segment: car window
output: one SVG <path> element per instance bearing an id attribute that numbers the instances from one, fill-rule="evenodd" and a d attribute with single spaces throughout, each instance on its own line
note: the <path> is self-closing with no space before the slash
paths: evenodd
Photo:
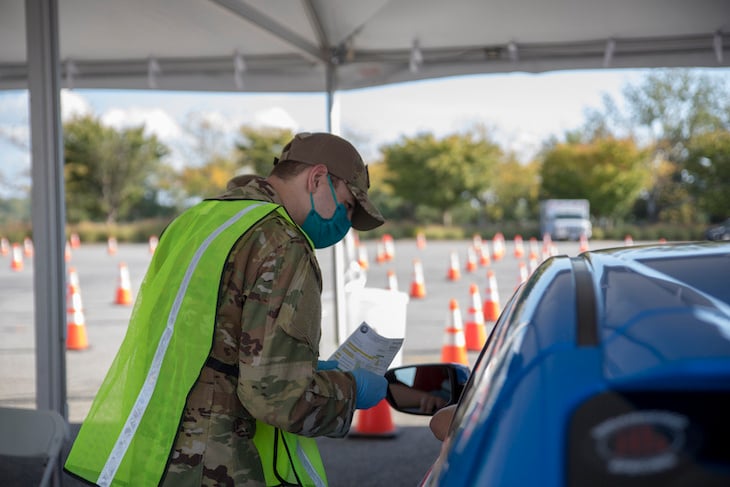
<path id="1" fill-rule="evenodd" d="M 689 258 L 655 259 L 638 259 L 641 263 L 658 271 L 668 275 L 724 302 L 730 303 L 730 255 L 710 255 L 708 256 L 695 256 Z"/>
<path id="2" fill-rule="evenodd" d="M 654 275 L 637 274 L 632 268 L 624 266 L 614 266 L 606 269 L 602 278 L 601 286 L 604 290 L 605 326 L 605 332 L 610 333 L 645 315 L 650 311 L 655 311 L 663 309 L 679 309 L 691 306 L 698 306 L 713 307 L 713 302 L 704 295 L 697 292 L 692 288 L 670 280 L 660 274 Z"/>
<path id="3" fill-rule="evenodd" d="M 452 431 L 463 426 L 465 430 L 461 435 L 467 440 L 474 425 L 461 425 L 465 417 L 478 418 L 479 415 L 471 414 L 475 408 L 481 408 L 486 399 L 486 391 L 482 390 L 489 384 L 496 360 L 509 336 L 511 329 L 511 317 L 514 311 L 515 305 L 521 293 L 519 289 L 512 296 L 502 312 L 481 352 L 463 392 L 458 407 L 451 425 Z"/>
<path id="4" fill-rule="evenodd" d="M 544 264 L 514 293 L 495 326 L 475 366 L 468 383 L 460 399 L 439 459 L 433 466 L 431 478 L 438 479 L 449 470 L 450 465 L 458 469 L 455 463 L 480 441 L 494 412 L 493 408 L 501 408 L 500 403 L 506 396 L 532 361 L 542 356 L 537 330 L 539 324 L 540 336 L 551 343 L 575 343 L 576 307 L 571 265 L 569 260 L 555 258 Z"/>

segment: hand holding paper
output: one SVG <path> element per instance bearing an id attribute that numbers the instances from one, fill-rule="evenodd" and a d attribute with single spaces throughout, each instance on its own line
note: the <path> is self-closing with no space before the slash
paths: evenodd
<path id="1" fill-rule="evenodd" d="M 367 409 L 374 406 L 384 398 L 385 396 L 388 383 L 384 376 L 376 374 L 365 369 L 360 368 L 351 371 L 356 380 L 356 409 Z"/>

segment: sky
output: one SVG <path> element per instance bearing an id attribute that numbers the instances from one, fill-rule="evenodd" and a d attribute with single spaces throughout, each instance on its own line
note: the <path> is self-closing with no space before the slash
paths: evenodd
<path id="1" fill-rule="evenodd" d="M 503 149 L 514 152 L 522 161 L 529 161 L 549 137 L 562 137 L 565 132 L 582 126 L 587 109 L 601 109 L 606 95 L 621 103 L 623 89 L 628 85 L 637 86 L 650 70 L 593 70 L 589 71 L 564 71 L 539 74 L 512 73 L 455 77 L 341 92 L 336 95 L 339 117 L 339 133 L 351 137 L 368 163 L 378 158 L 380 146 L 428 131 L 439 137 L 455 133 L 463 133 L 478 123 L 490 128 L 494 139 Z M 190 147 L 191 138 L 184 128 L 189 117 L 206 118 L 232 136 L 241 125 L 286 127 L 296 131 L 326 131 L 326 100 L 324 94 L 272 94 L 89 90 L 63 90 L 61 98 L 62 118 L 66 120 L 73 115 L 94 114 L 104 123 L 118 128 L 144 124 L 147 131 L 155 134 L 172 149 L 171 163 L 178 168 L 186 164 L 185 147 Z M 14 187 L 28 183 L 30 162 L 27 146 L 29 129 L 28 96 L 26 91 L 0 92 L 0 190 L 6 194 Z M 730 69 L 709 71 L 730 81 Z"/>

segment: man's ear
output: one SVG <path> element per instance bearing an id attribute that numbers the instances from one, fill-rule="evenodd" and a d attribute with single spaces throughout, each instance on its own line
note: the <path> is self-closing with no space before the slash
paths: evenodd
<path id="1" fill-rule="evenodd" d="M 308 192 L 312 193 L 316 190 L 318 186 L 326 181 L 326 177 L 328 173 L 327 167 L 323 164 L 317 164 L 310 169 L 308 174 L 307 183 L 307 188 Z"/>

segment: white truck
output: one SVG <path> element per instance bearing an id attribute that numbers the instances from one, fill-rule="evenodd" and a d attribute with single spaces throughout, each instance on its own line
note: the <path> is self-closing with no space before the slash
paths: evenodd
<path id="1" fill-rule="evenodd" d="M 592 234 L 592 226 L 590 218 L 590 205 L 588 199 L 548 199 L 540 202 L 540 227 L 541 235 L 549 234 L 552 239 L 559 240 L 579 240 L 581 237 L 590 238 Z"/>

